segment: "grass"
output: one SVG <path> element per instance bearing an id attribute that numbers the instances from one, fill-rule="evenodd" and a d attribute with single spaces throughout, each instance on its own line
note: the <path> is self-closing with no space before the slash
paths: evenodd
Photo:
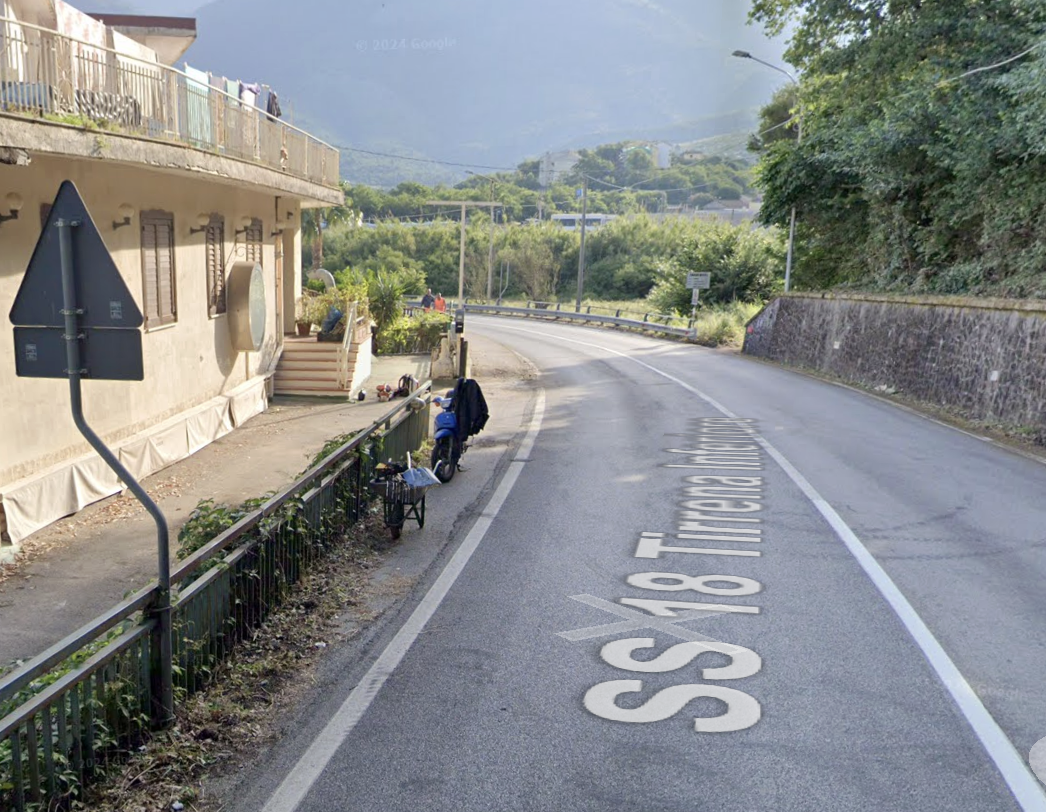
<path id="1" fill-rule="evenodd" d="M 374 618 L 366 607 L 366 595 L 376 588 L 370 584 L 371 576 L 390 547 L 378 506 L 324 557 L 315 562 L 308 575 L 292 588 L 285 603 L 223 662 L 216 665 L 209 685 L 177 706 L 175 723 L 170 730 L 153 733 L 128 761 L 111 770 L 104 781 L 87 788 L 83 801 L 74 801 L 71 809 L 113 812 L 139 812 L 182 808 L 189 812 L 218 812 L 225 807 L 208 789 L 215 778 L 229 774 L 280 738 L 280 711 L 293 706 L 314 683 L 315 671 L 331 644 L 346 640 L 345 619 L 352 618 L 361 625 Z"/>

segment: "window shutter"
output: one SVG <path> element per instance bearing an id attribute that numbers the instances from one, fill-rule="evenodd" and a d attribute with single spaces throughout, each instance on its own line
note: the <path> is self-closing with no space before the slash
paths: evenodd
<path id="1" fill-rule="evenodd" d="M 143 298 L 144 302 L 146 327 L 154 326 L 159 323 L 159 315 L 157 291 L 158 284 L 156 254 L 156 229 L 152 223 L 142 222 L 142 229 Z"/>
<path id="2" fill-rule="evenodd" d="M 143 274 L 143 296 L 147 328 L 169 323 L 176 321 L 176 295 L 173 214 L 162 212 L 148 212 L 141 215 L 142 268 Z"/>
<path id="3" fill-rule="evenodd" d="M 209 314 L 213 316 L 227 311 L 226 304 L 224 257 L 224 222 L 222 218 L 214 217 L 207 227 L 205 244 L 206 258 Z"/>

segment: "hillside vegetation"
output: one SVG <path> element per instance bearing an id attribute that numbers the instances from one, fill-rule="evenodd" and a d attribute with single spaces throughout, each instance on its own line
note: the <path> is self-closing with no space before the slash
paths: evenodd
<path id="1" fill-rule="evenodd" d="M 753 140 L 763 149 L 759 175 L 764 194 L 763 221 L 786 227 L 793 206 L 798 214 L 795 286 L 813 288 L 844 286 L 861 289 L 1046 297 L 1046 32 L 1046 5 L 1036 0 L 943 0 L 931 3 L 914 0 L 754 0 L 752 17 L 770 32 L 792 31 L 786 59 L 800 71 L 799 94 L 782 107 L 782 95 L 763 111 L 763 129 L 781 124 L 791 114 L 802 123 L 802 142 L 794 125 Z"/>

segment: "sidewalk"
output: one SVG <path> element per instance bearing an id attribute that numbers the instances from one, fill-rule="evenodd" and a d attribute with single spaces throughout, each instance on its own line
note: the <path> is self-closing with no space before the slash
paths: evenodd
<path id="1" fill-rule="evenodd" d="M 156 525 L 130 493 L 105 499 L 32 535 L 24 544 L 23 552 L 15 568 L 0 572 L 0 666 L 33 656 L 83 625 L 156 577 Z M 375 386 L 380 383 L 396 384 L 403 373 L 417 374 L 416 357 L 375 356 L 371 375 L 364 387 L 368 394 L 364 403 L 278 396 L 270 401 L 269 410 L 190 457 L 142 481 L 169 520 L 172 558 L 177 550 L 177 533 L 201 498 L 231 505 L 284 487 L 305 470 L 315 453 L 332 437 L 366 428 L 395 404 L 376 401 Z M 515 396 L 514 383 L 531 374 L 522 359 L 510 350 L 480 335 L 469 335 L 474 377 L 480 382 L 489 401 Z"/>

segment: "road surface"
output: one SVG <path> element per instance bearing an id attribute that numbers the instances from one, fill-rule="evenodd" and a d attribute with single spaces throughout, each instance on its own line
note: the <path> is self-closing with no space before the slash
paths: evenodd
<path id="1" fill-rule="evenodd" d="M 554 324 L 476 317 L 468 327 L 516 349 L 540 368 L 540 376 L 496 490 L 457 528 L 457 552 L 428 590 L 315 707 L 299 735 L 289 736 L 239 794 L 242 811 L 462 812 L 585 811 L 985 810 L 1046 809 L 1042 787 L 1028 768 L 1028 752 L 1046 733 L 1046 552 L 1046 465 L 859 392 L 726 353 L 633 335 Z M 449 488 L 480 488 L 465 472 Z"/>

